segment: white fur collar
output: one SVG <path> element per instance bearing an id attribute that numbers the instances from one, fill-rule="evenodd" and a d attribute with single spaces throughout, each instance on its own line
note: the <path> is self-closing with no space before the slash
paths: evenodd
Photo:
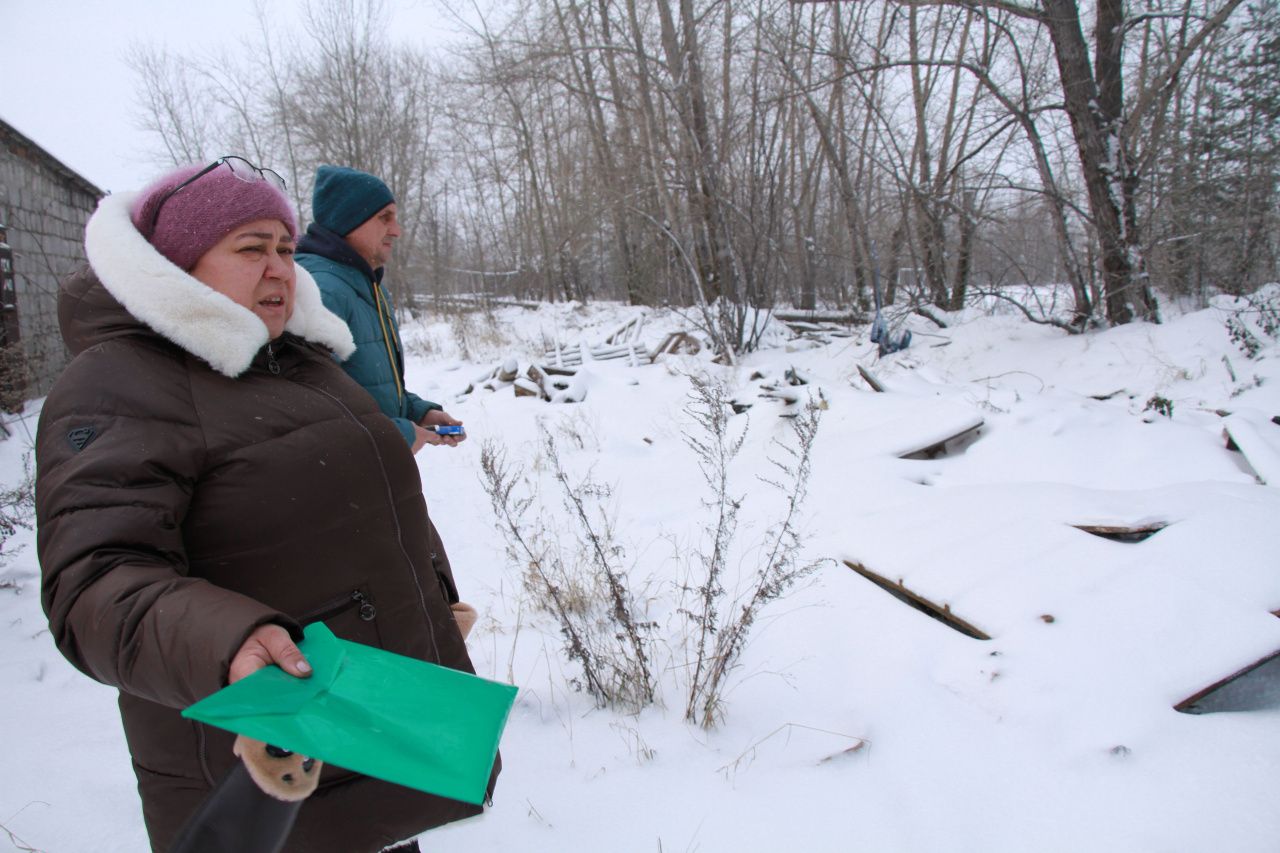
<path id="1" fill-rule="evenodd" d="M 129 212 L 136 193 L 117 193 L 104 197 L 86 227 L 86 250 L 89 263 L 104 288 L 136 319 L 190 353 L 208 362 L 216 371 L 233 378 L 247 370 L 257 352 L 268 342 L 268 328 L 253 312 L 190 276 L 154 249 L 132 224 Z M 297 265 L 294 310 L 285 330 L 330 349 L 343 361 L 356 350 L 352 336 L 344 321 L 324 307 L 318 287 L 309 272 Z"/>

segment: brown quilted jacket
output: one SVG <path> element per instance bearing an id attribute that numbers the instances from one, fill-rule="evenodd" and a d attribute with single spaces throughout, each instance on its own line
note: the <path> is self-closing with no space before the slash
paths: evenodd
<path id="1" fill-rule="evenodd" d="M 178 710 L 224 686 L 230 660 L 256 626 L 278 622 L 300 637 L 300 625 L 321 619 L 340 637 L 467 671 L 474 671 L 448 607 L 457 597 L 447 555 L 429 518 L 416 465 L 398 430 L 318 343 L 341 352 L 350 345 L 339 320 L 324 312 L 309 276 L 299 272 L 297 311 L 284 336 L 266 347 L 263 324 L 240 323 L 231 303 L 190 307 L 210 291 L 150 250 L 120 215 L 129 198 L 105 199 L 86 234 L 91 269 L 70 278 L 59 299 L 64 336 L 75 357 L 45 401 L 37 441 L 37 514 L 43 602 L 58 649 L 81 671 L 120 690 L 120 708 L 153 848 L 163 852 L 185 819 L 233 764 L 231 734 L 180 718 Z M 439 824 L 476 814 L 479 807 L 416 792 L 326 766 L 320 789 L 304 804 L 287 849 L 312 853 L 374 851 Z"/>

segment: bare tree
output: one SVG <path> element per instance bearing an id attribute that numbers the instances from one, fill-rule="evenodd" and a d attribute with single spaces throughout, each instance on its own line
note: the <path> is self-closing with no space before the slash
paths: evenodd
<path id="1" fill-rule="evenodd" d="M 136 98 L 139 114 L 138 125 L 156 136 L 163 150 L 162 159 L 172 165 L 201 162 L 207 159 L 206 147 L 213 141 L 214 132 L 209 111 L 206 106 L 212 98 L 200 88 L 198 76 L 188 73 L 184 60 L 158 48 L 136 45 L 127 54 L 126 62 L 140 81 Z"/>
<path id="2" fill-rule="evenodd" d="M 1265 121 L 1250 131 L 1241 116 L 1266 116 L 1223 82 L 1223 69 L 1234 55 L 1218 35 L 1240 0 L 1156 0 L 1136 13 L 1114 0 L 1097 3 L 1089 29 L 1072 0 L 874 0 L 854 4 L 820 0 L 510 0 L 490 19 L 475 17 L 446 74 L 430 57 L 389 45 L 381 0 L 312 0 L 304 25 L 290 41 L 265 25 L 253 52 L 194 60 L 141 49 L 136 55 L 142 112 L 169 161 L 196 160 L 235 149 L 280 166 L 304 212 L 316 163 L 341 162 L 381 174 L 397 194 L 408 233 L 391 279 L 431 292 L 472 289 L 558 300 L 604 296 L 690 307 L 690 318 L 727 360 L 755 346 L 773 304 L 866 306 L 875 245 L 886 298 L 959 309 L 974 288 L 1066 281 L 1075 301 L 1061 325 L 1078 332 L 1096 320 L 1158 319 L 1148 257 L 1178 282 L 1235 276 L 1256 282 L 1274 254 Z M 1217 206 L 1195 205 L 1207 187 L 1231 184 L 1234 169 L 1255 177 Z M 1237 249 L 1225 250 L 1231 222 L 1246 223 Z M 1026 233 L 1053 235 L 1031 247 L 1015 242 Z"/>
<path id="3" fill-rule="evenodd" d="M 385 15 L 381 0 L 313 0 L 304 8 L 303 44 L 273 39 L 265 7 L 259 7 L 260 42 L 242 55 L 172 56 L 154 48 L 136 47 L 129 61 L 141 84 L 141 123 L 157 135 L 169 164 L 205 161 L 218 154 L 241 153 L 288 175 L 290 191 L 304 216 L 309 210 L 311 177 L 317 164 L 330 163 L 362 169 L 385 179 L 397 199 L 409 250 L 394 259 L 389 282 L 401 295 L 438 265 L 421 256 L 430 242 L 418 238 L 431 228 L 430 175 L 433 169 L 434 72 L 428 59 L 411 51 L 391 47 L 385 39 Z"/>

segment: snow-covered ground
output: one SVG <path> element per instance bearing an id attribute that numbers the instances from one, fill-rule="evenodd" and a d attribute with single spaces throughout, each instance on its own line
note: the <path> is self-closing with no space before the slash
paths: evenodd
<path id="1" fill-rule="evenodd" d="M 1280 699 L 1254 694 L 1251 710 L 1184 715 L 1172 706 L 1280 649 L 1280 474 L 1272 477 L 1280 442 L 1280 346 L 1255 326 L 1260 349 L 1252 359 L 1228 336 L 1227 320 L 1241 307 L 1223 298 L 1208 310 L 1076 337 L 1005 314 L 954 316 L 945 330 L 913 316 L 911 347 L 882 359 L 859 332 L 810 347 L 781 333 L 733 368 L 712 364 L 703 352 L 634 367 L 625 360 L 587 362 L 571 385 L 581 402 L 550 403 L 479 385 L 503 361 L 540 362 L 549 341 L 599 343 L 641 309 L 592 305 L 500 310 L 495 317 L 406 324 L 409 385 L 465 421 L 470 439 L 455 450 L 428 448 L 418 457 L 433 515 L 447 543 L 463 595 L 482 615 L 468 645 L 480 674 L 521 687 L 502 745 L 505 766 L 492 808 L 483 817 L 429 833 L 424 850 L 443 851 L 981 851 L 1220 851 L 1272 853 L 1280 848 Z M 21 531 L 6 544 L 0 574 L 0 732 L 0 848 L 67 853 L 145 850 L 147 844 L 111 691 L 76 672 L 53 649 L 40 608 L 33 533 Z M 812 397 L 823 403 L 801 526 L 805 558 L 824 561 L 810 577 L 764 611 L 725 693 L 725 719 L 710 731 L 684 722 L 686 662 L 678 586 L 696 579 L 711 497 L 689 444 L 691 372 L 721 382 L 747 410 L 729 422 L 743 446 L 731 465 L 730 492 L 742 500 L 730 569 L 748 579 L 785 498 L 767 483 L 794 437 L 789 413 Z M 545 458 L 544 431 L 575 482 L 604 486 L 620 562 L 652 622 L 660 702 L 636 715 L 600 709 L 570 685 L 579 671 L 564 658 L 557 628 L 534 606 L 507 551 L 479 471 L 485 445 L 525 475 L 530 524 L 570 553 L 575 532 Z M 961 618 L 991 639 L 974 639 L 910 607 L 850 569 L 854 562 Z M 35 427 L 33 414 L 0 447 L 0 484 L 15 485 Z M 641 338 L 648 346 L 689 325 L 673 314 L 649 312 Z M 978 432 L 931 459 L 899 457 L 980 421 Z M 1112 541 L 1077 527 L 1164 527 L 1141 542 Z M 1225 413 L 1253 464 L 1223 440 Z M 798 398 L 794 405 L 761 395 L 766 384 Z M 859 365 L 887 390 L 872 391 Z"/>

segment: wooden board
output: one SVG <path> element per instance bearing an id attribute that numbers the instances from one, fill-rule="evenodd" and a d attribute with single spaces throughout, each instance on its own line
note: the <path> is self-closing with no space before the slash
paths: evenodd
<path id="1" fill-rule="evenodd" d="M 910 459 L 933 459 L 966 446 L 976 437 L 984 423 L 984 419 L 974 413 L 969 419 L 958 422 L 940 423 L 933 431 L 922 432 L 905 440 L 905 448 L 896 454 L 899 458 Z"/>
<path id="2" fill-rule="evenodd" d="M 1224 711 L 1243 711 L 1280 708 L 1280 649 L 1272 654 L 1214 683 L 1176 704 L 1175 710 L 1186 713 L 1208 713 Z"/>
<path id="3" fill-rule="evenodd" d="M 830 411 L 841 420 L 840 428 L 846 431 L 849 457 L 893 457 L 905 459 L 931 458 L 961 450 L 975 439 L 984 425 L 983 415 L 967 401 L 889 391 L 885 393 L 863 393 L 838 405 L 833 402 Z"/>
<path id="4" fill-rule="evenodd" d="M 1263 418 L 1254 418 L 1239 412 L 1224 418 L 1224 435 L 1228 448 L 1238 450 L 1261 483 L 1280 488 L 1280 427 Z"/>
<path id="5" fill-rule="evenodd" d="M 859 364 L 858 369 L 860 375 L 874 391 L 883 393 L 887 390 L 884 385 L 872 374 L 863 366 Z"/>
<path id="6" fill-rule="evenodd" d="M 1166 522 L 1151 522 L 1148 523 L 1128 525 L 1122 524 L 1072 524 L 1071 526 L 1088 533 L 1115 541 L 1133 543 L 1144 541 L 1167 526 Z"/>
<path id="7" fill-rule="evenodd" d="M 874 572 L 861 563 L 844 559 L 845 564 L 856 573 L 870 581 L 899 600 L 971 638 L 982 640 L 991 640 L 990 636 L 970 622 L 953 613 L 947 603 L 939 605 L 907 588 L 901 580 L 894 582 Z"/>

